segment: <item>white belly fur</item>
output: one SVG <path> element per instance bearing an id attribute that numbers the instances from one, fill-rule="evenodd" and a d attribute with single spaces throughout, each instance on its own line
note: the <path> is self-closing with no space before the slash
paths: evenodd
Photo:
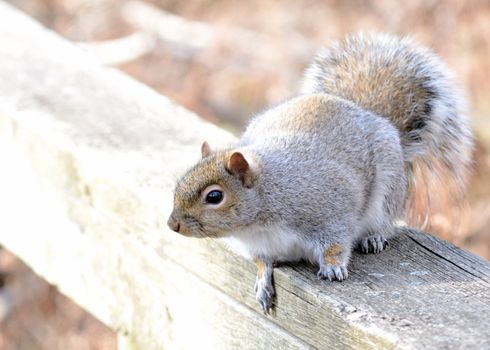
<path id="1" fill-rule="evenodd" d="M 305 259 L 315 262 L 313 247 L 304 240 L 300 238 L 300 234 L 279 224 L 264 226 L 253 226 L 237 231 L 233 232 L 231 236 L 223 238 L 224 240 L 234 251 L 248 259 L 252 259 L 256 256 L 268 257 L 275 261 L 295 261 Z"/>

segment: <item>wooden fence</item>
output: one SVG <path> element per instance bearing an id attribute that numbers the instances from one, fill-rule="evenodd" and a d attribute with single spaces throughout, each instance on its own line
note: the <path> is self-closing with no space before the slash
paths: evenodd
<path id="1" fill-rule="evenodd" d="M 119 333 L 122 347 L 142 349 L 231 349 L 349 348 L 360 349 L 421 348 L 433 349 L 490 348 L 490 263 L 425 233 L 408 230 L 392 240 L 388 250 L 378 255 L 353 255 L 349 279 L 341 284 L 316 280 L 315 268 L 305 265 L 288 265 L 275 269 L 276 305 L 272 316 L 263 315 L 252 292 L 255 273 L 254 265 L 231 253 L 218 242 L 184 238 L 167 230 L 166 222 L 172 203 L 172 190 L 177 177 L 199 157 L 199 145 L 203 139 L 225 143 L 233 139 L 232 135 L 211 125 L 116 70 L 104 67 L 86 52 L 62 39 L 4 3 L 0 3 L 0 241 L 62 292 Z"/>

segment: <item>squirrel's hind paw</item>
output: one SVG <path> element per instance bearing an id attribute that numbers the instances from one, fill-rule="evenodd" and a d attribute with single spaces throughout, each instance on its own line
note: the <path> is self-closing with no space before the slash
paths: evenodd
<path id="1" fill-rule="evenodd" d="M 365 237 L 361 238 L 359 242 L 359 249 L 361 252 L 366 254 L 371 253 L 377 254 L 384 250 L 388 245 L 388 241 L 380 234 L 375 234 Z"/>
<path id="2" fill-rule="evenodd" d="M 348 275 L 347 267 L 344 265 L 338 265 L 324 264 L 326 265 L 321 265 L 317 275 L 319 279 L 327 279 L 331 281 L 335 280 L 342 281 L 346 279 L 347 279 Z"/>

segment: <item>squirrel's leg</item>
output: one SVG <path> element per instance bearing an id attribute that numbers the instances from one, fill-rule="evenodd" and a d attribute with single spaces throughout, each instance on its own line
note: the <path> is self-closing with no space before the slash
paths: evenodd
<path id="1" fill-rule="evenodd" d="M 375 197 L 367 211 L 369 213 L 363 221 L 363 231 L 358 240 L 358 249 L 364 253 L 372 253 L 376 254 L 385 250 L 388 245 L 387 238 L 391 237 L 396 231 L 395 223 L 400 221 L 405 216 L 404 209 L 407 185 L 402 167 L 396 171 L 388 176 L 384 173 L 385 177 L 382 180 L 386 185 L 382 188 L 384 192 L 375 196 Z M 377 204 L 376 199 L 383 202 Z"/>
<path id="2" fill-rule="evenodd" d="M 317 237 L 318 241 L 316 252 L 316 258 L 319 263 L 320 268 L 317 274 L 319 279 L 337 280 L 340 281 L 345 280 L 348 276 L 347 266 L 351 255 L 353 241 L 358 235 L 358 226 L 357 222 L 354 218 L 347 216 L 341 217 L 339 214 L 334 221 L 328 223 Z"/>
<path id="3" fill-rule="evenodd" d="M 337 280 L 340 281 L 345 280 L 348 276 L 347 266 L 351 252 L 351 248 L 350 244 L 342 243 L 332 243 L 324 246 L 319 261 L 320 268 L 317 274 L 319 279 Z"/>
<path id="4" fill-rule="evenodd" d="M 272 280 L 273 272 L 273 262 L 269 260 L 259 257 L 255 257 L 254 261 L 257 267 L 257 275 L 254 290 L 256 294 L 256 299 L 259 303 L 266 314 L 272 307 L 274 294 L 273 279 Z"/>

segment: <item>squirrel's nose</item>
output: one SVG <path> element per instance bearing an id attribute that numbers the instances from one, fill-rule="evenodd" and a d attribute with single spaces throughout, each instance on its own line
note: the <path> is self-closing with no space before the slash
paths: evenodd
<path id="1" fill-rule="evenodd" d="M 175 219 L 173 215 L 171 215 L 167 223 L 170 229 L 171 229 L 176 232 L 179 232 L 181 226 L 179 221 Z"/>

